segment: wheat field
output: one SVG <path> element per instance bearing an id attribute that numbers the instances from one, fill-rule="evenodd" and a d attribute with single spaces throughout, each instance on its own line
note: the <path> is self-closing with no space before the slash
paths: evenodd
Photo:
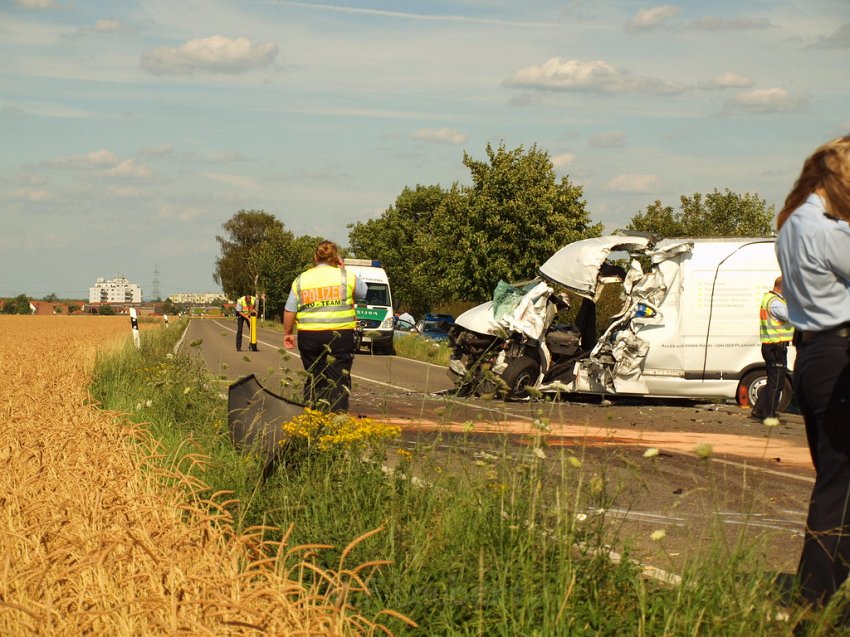
<path id="1" fill-rule="evenodd" d="M 357 615 L 347 602 L 347 591 L 357 572 L 321 573 L 322 588 L 307 588 L 297 576 L 312 567 L 307 555 L 287 572 L 282 566 L 291 551 L 300 556 L 309 549 L 264 541 L 262 528 L 238 533 L 221 505 L 226 495 L 206 494 L 205 485 L 187 478 L 177 466 L 165 470 L 155 460 L 158 448 L 143 428 L 93 406 L 87 390 L 96 349 L 127 340 L 131 334 L 127 317 L 0 316 L 0 531 L 0 635 L 115 635 L 318 635 L 367 634 L 385 630 Z"/>

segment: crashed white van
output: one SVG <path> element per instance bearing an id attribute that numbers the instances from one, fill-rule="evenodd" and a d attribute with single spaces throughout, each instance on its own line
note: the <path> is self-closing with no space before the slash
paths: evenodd
<path id="1" fill-rule="evenodd" d="M 539 268 L 540 278 L 507 291 L 459 316 L 450 336 L 453 347 L 449 373 L 460 388 L 483 395 L 500 395 L 511 398 L 527 397 L 530 388 L 545 392 L 735 400 L 742 405 L 752 405 L 767 380 L 759 342 L 759 308 L 761 299 L 780 272 L 775 256 L 773 239 L 653 239 L 644 235 L 623 233 L 578 241 L 559 250 Z M 605 284 L 621 283 L 623 305 L 600 337 L 596 338 L 595 305 Z M 566 307 L 565 289 L 585 298 L 573 325 L 558 324 L 558 312 Z M 779 409 L 785 409 L 791 398 L 790 377 L 786 378 Z M 793 352 L 789 352 L 789 368 L 793 363 Z"/>

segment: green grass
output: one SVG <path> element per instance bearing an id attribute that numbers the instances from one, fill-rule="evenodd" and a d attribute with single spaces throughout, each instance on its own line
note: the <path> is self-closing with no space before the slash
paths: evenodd
<path id="1" fill-rule="evenodd" d="M 450 348 L 447 341 L 434 341 L 418 335 L 408 334 L 395 335 L 394 344 L 396 355 L 403 357 L 436 364 L 447 366 L 451 352 Z"/>
<path id="2" fill-rule="evenodd" d="M 547 447 L 540 441 L 520 449 L 504 441 L 477 457 L 463 451 L 466 441 L 421 443 L 411 450 L 398 450 L 396 445 L 364 455 L 340 448 L 284 465 L 266 482 L 261 481 L 262 466 L 252 457 L 240 457 L 232 448 L 227 427 L 225 386 L 213 379 L 188 356 L 170 354 L 181 329 L 143 331 L 141 351 L 128 346 L 98 357 L 92 391 L 105 408 L 125 411 L 130 419 L 146 423 L 165 448 L 162 463 L 179 464 L 204 480 L 213 491 L 228 490 L 235 494 L 229 508 L 243 528 L 262 523 L 290 534 L 289 545 L 322 543 L 334 546 L 319 553 L 320 563 L 335 568 L 378 560 L 389 561 L 375 570 L 366 569 L 371 595 L 355 594 L 350 601 L 368 617 L 390 607 L 421 624 L 419 630 L 386 619 L 396 635 L 526 635 L 530 636 L 639 635 L 791 635 L 793 623 L 807 612 L 797 607 L 785 609 L 763 559 L 769 547 L 743 540 L 745 530 L 731 543 L 718 531 L 714 542 L 693 555 L 681 571 L 681 585 L 670 585 L 640 576 L 640 568 L 628 559 L 629 549 L 596 512 L 609 506 L 618 487 L 590 474 L 574 449 Z M 830 628 L 837 608 L 812 618 L 811 635 L 842 634 Z M 209 456 L 204 464 L 180 460 L 197 451 Z M 344 557 L 343 550 L 352 540 L 380 528 L 360 542 Z M 612 546 L 627 558 L 616 564 L 608 557 Z M 790 614 L 790 621 L 775 618 L 780 609 Z"/>

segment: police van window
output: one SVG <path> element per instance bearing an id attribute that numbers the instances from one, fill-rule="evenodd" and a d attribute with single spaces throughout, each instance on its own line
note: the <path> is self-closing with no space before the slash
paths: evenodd
<path id="1" fill-rule="evenodd" d="M 389 304 L 388 286 L 384 284 L 372 283 L 367 283 L 366 303 L 372 305 L 381 305 L 388 306 Z"/>

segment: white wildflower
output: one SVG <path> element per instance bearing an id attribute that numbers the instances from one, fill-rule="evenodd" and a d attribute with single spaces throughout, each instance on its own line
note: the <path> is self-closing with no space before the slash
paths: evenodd
<path id="1" fill-rule="evenodd" d="M 651 532 L 650 539 L 654 541 L 659 541 L 666 537 L 666 530 L 661 529 Z"/>
<path id="2" fill-rule="evenodd" d="M 543 460 L 546 456 L 545 453 L 541 447 L 535 447 L 533 450 L 534 455 L 539 458 Z"/>
<path id="3" fill-rule="evenodd" d="M 763 420 L 763 424 L 768 427 L 775 427 L 779 425 L 780 423 L 779 419 L 775 417 L 771 417 Z"/>
<path id="4" fill-rule="evenodd" d="M 655 457 L 659 455 L 659 449 L 657 448 L 647 448 L 643 454 L 643 457 L 647 458 L 651 458 Z"/>

